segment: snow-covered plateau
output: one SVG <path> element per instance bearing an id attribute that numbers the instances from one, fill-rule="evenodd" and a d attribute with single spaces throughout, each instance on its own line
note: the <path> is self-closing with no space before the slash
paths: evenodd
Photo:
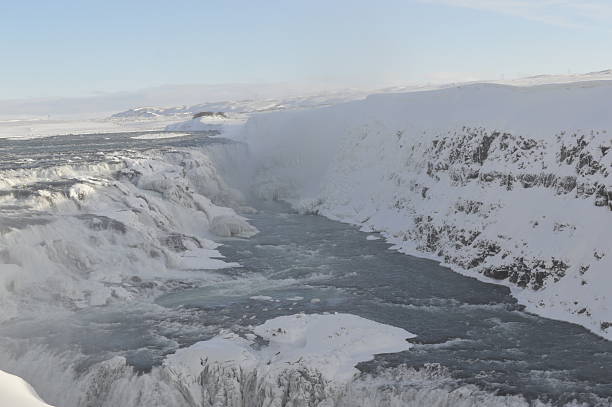
<path id="1" fill-rule="evenodd" d="M 528 310 L 543 316 L 575 322 L 604 337 L 612 340 L 612 258 L 609 253 L 612 236 L 612 149 L 611 81 L 601 81 L 524 87 L 478 84 L 425 92 L 373 95 L 364 100 L 318 109 L 264 114 L 250 118 L 242 135 L 259 164 L 256 187 L 261 196 L 287 200 L 300 210 L 359 225 L 365 231 L 378 231 L 401 252 L 437 259 L 466 275 L 507 285 Z"/>
<path id="2" fill-rule="evenodd" d="M 129 120 L 110 119 L 102 117 L 98 114 L 94 114 L 93 117 L 62 117 L 58 118 L 40 117 L 31 117 L 8 119 L 0 119 L 0 139 L 31 139 L 70 134 L 89 134 L 156 131 L 163 131 L 167 126 L 180 120 L 175 117 L 154 117 L 138 120 L 133 119 Z"/>

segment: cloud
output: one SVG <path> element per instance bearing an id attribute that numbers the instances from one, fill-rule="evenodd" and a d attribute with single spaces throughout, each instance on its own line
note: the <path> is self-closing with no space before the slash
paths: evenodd
<path id="1" fill-rule="evenodd" d="M 608 29 L 612 23 L 612 2 L 608 0 L 417 0 L 423 3 L 439 4 L 495 12 L 549 24 L 567 27 L 595 27 Z"/>

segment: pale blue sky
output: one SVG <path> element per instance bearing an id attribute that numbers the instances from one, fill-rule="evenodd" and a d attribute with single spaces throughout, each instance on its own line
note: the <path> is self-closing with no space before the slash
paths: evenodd
<path id="1" fill-rule="evenodd" d="M 192 83 L 313 82 L 344 86 L 379 86 L 423 81 L 500 78 L 545 73 L 585 72 L 612 68 L 612 0 L 347 0 L 225 1 L 55 0 L 17 1 L 1 0 L 0 8 L 0 99 L 58 96 L 77 96 L 162 85 Z"/>

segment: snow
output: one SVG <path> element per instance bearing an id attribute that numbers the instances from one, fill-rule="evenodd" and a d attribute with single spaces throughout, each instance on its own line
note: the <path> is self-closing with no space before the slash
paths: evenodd
<path id="1" fill-rule="evenodd" d="M 174 138 L 187 136 L 190 134 L 186 133 L 147 133 L 149 134 L 145 134 L 137 136 L 131 137 L 134 139 L 161 139 Z"/>
<path id="2" fill-rule="evenodd" d="M 465 275 L 509 286 L 517 298 L 533 313 L 580 324 L 603 337 L 612 339 L 612 295 L 608 292 L 612 282 L 612 258 L 605 243 L 612 241 L 612 181 L 609 177 L 612 160 L 610 153 L 612 122 L 608 107 L 612 92 L 610 80 L 527 87 L 477 84 L 423 92 L 373 95 L 364 100 L 324 108 L 259 114 L 250 118 L 239 138 L 248 142 L 257 165 L 254 189 L 263 198 L 285 199 L 305 213 L 315 213 L 360 226 L 364 232 L 378 232 L 400 252 L 436 259 Z"/>
<path id="3" fill-rule="evenodd" d="M 216 250 L 204 248 L 192 248 L 180 254 L 176 266 L 178 269 L 185 270 L 200 270 L 204 269 L 209 270 L 215 270 L 231 268 L 241 267 L 239 263 L 233 262 L 228 262 L 221 260 L 223 256 Z"/>
<path id="4" fill-rule="evenodd" d="M 256 296 L 251 296 L 250 298 L 251 300 L 262 301 L 274 301 L 273 297 L 267 296 L 260 295 Z"/>
<path id="5" fill-rule="evenodd" d="M 244 91 L 229 91 L 216 86 L 213 93 L 221 91 L 218 97 L 225 95 L 229 99 L 210 101 L 196 104 L 166 107 L 146 106 L 134 108 L 108 116 L 109 109 L 107 101 L 100 103 L 95 98 L 40 101 L 6 101 L 0 117 L 0 138 L 21 139 L 46 137 L 67 134 L 87 134 L 150 131 L 194 131 L 223 130 L 232 135 L 237 132 L 241 124 L 247 117 L 266 112 L 300 110 L 334 105 L 363 99 L 374 93 L 381 94 L 404 92 L 414 92 L 445 89 L 457 85 L 443 83 L 425 85 L 417 83 L 408 85 L 391 87 L 375 90 L 354 89 L 316 90 L 305 88 L 286 92 L 266 86 L 253 93 L 251 98 L 237 97 Z M 481 81 L 477 83 L 500 84 L 525 87 L 541 84 L 562 84 L 582 82 L 612 80 L 612 70 L 579 75 L 544 75 L 508 80 Z M 191 118 L 194 114 L 205 111 L 225 112 L 234 118 L 227 121 L 215 123 Z M 187 88 L 179 87 L 171 92 L 183 93 L 183 99 L 172 97 L 167 100 L 179 100 L 184 103 L 198 95 L 197 86 L 191 85 Z M 171 90 L 162 88 L 149 90 L 133 98 L 135 104 L 139 100 L 151 100 L 151 92 L 164 95 Z M 101 100 L 119 98 L 120 103 L 110 103 L 114 106 L 126 105 L 126 94 L 102 95 Z M 203 93 L 210 95 L 211 88 Z"/>
<path id="6" fill-rule="evenodd" d="M 255 234 L 256 232 L 253 227 L 248 224 L 244 218 L 238 217 L 233 213 L 226 215 L 222 215 L 213 217 L 210 224 L 210 228 L 211 232 L 220 237 L 231 237 L 235 236 L 240 237 L 249 237 Z"/>
<path id="7" fill-rule="evenodd" d="M 7 407 L 50 407 L 50 405 L 44 403 L 29 384 L 19 377 L 0 371 L 0 406 Z"/>
<path id="8" fill-rule="evenodd" d="M 231 366 L 245 370 L 255 370 L 270 383 L 274 383 L 287 370 L 297 370 L 304 368 L 318 372 L 328 381 L 333 381 L 336 385 L 348 382 L 358 371 L 354 366 L 360 362 L 371 360 L 375 354 L 401 352 L 409 349 L 412 345 L 405 340 L 416 336 L 402 329 L 382 324 L 351 314 L 298 314 L 274 318 L 254 328 L 252 332 L 269 343 L 261 348 L 254 348 L 254 340 L 247 339 L 230 332 L 224 332 L 213 338 L 179 350 L 173 355 L 167 357 L 165 365 L 186 375 L 196 377 L 202 370 L 204 365 L 221 365 L 225 367 Z"/>
<path id="9" fill-rule="evenodd" d="M 235 116 L 252 114 L 260 112 L 286 110 L 326 106 L 366 97 L 371 91 L 351 89 L 319 91 L 303 90 L 299 96 L 289 95 L 270 97 L 261 92 L 251 98 L 230 98 L 222 101 L 206 102 L 189 106 L 155 107 L 150 106 L 132 109 L 112 115 L 112 119 L 135 119 L 169 117 L 181 118 L 185 119 L 201 112 L 222 112 Z"/>
<path id="10" fill-rule="evenodd" d="M 0 139 L 31 139 L 70 134 L 90 134 L 136 132 L 147 131 L 159 131 L 164 130 L 167 125 L 181 119 L 170 117 L 162 117 L 154 119 L 138 120 L 112 120 L 94 116 L 90 118 L 65 118 L 52 119 L 45 117 L 39 117 L 19 119 L 0 120 Z"/>
<path id="11" fill-rule="evenodd" d="M 129 93 L 106 94 L 87 98 L 7 101 L 0 101 L 0 138 L 36 138 L 67 134 L 85 134 L 148 131 L 161 131 L 168 128 L 178 131 L 198 131 L 211 129 L 211 125 L 190 119 L 194 114 L 205 111 L 226 112 L 236 115 L 250 116 L 265 112 L 308 109 L 338 104 L 363 99 L 373 93 L 384 94 L 442 89 L 456 86 L 456 84 L 414 84 L 373 90 L 357 89 L 313 89 L 311 85 L 298 87 L 294 89 L 270 85 L 200 86 L 194 85 L 173 87 L 169 86 Z M 579 82 L 612 80 L 612 70 L 579 75 L 545 75 L 509 80 L 492 80 L 485 83 L 519 86 L 531 86 L 539 84 L 559 84 Z M 192 103 L 201 98 L 204 93 L 208 100 L 197 104 L 166 107 L 150 106 L 135 107 L 108 117 L 108 113 L 132 104 L 137 106 L 143 101 L 158 103 Z"/>
<path id="12" fill-rule="evenodd" d="M 218 115 L 200 117 L 181 122 L 168 125 L 165 129 L 167 131 L 189 131 L 193 132 L 206 131 L 219 131 L 225 137 L 231 137 L 238 132 L 239 132 L 249 116 L 242 114 L 226 114 L 222 116 Z"/>

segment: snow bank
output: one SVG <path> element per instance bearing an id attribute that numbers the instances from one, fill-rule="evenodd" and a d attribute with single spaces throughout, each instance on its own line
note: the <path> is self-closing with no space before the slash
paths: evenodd
<path id="1" fill-rule="evenodd" d="M 237 114 L 232 114 L 216 115 L 199 117 L 184 121 L 168 125 L 165 129 L 167 131 L 188 131 L 192 132 L 205 131 L 218 131 L 222 133 L 224 137 L 230 137 L 240 131 L 247 119 L 247 115 Z"/>
<path id="2" fill-rule="evenodd" d="M 237 375 L 254 377 L 258 391 L 259 403 L 253 401 L 253 405 L 277 405 L 281 400 L 289 398 L 296 402 L 306 395 L 319 398 L 317 405 L 332 397 L 359 372 L 354 366 L 359 362 L 371 360 L 375 354 L 398 352 L 409 349 L 411 345 L 406 340 L 415 336 L 402 329 L 381 324 L 354 315 L 344 314 L 310 315 L 299 314 L 274 318 L 255 328 L 247 339 L 230 332 L 225 332 L 211 339 L 180 350 L 166 359 L 165 366 L 170 367 L 195 397 L 202 397 L 200 379 L 203 372 L 216 371 L 224 380 L 214 392 L 218 395 L 223 394 L 225 405 L 242 405 L 237 400 L 244 399 L 238 388 L 243 385 Z M 256 337 L 268 343 L 256 346 Z M 195 403 L 205 403 L 195 398 Z M 207 391 L 213 391 L 212 385 Z"/>
<path id="3" fill-rule="evenodd" d="M 225 367 L 265 370 L 268 380 L 273 381 L 285 370 L 313 369 L 322 374 L 325 379 L 331 381 L 346 382 L 359 371 L 353 367 L 358 363 L 372 359 L 375 354 L 398 352 L 409 349 L 411 345 L 406 340 L 416 336 L 402 329 L 378 323 L 350 314 L 298 314 L 274 318 L 253 329 L 253 333 L 269 343 L 258 349 L 253 349 L 254 339 L 246 339 L 232 333 L 223 333 L 210 340 L 198 343 L 188 348 L 179 350 L 166 361 L 176 369 L 183 368 L 188 375 L 202 370 L 201 360 L 208 364 L 221 364 Z"/>
<path id="4" fill-rule="evenodd" d="M 263 197 L 288 200 L 301 210 L 360 225 L 365 231 L 378 231 L 402 252 L 439 259 L 461 273 L 510 286 L 515 296 L 532 311 L 545 316 L 576 322 L 607 338 L 612 338 L 612 295 L 607 291 L 612 283 L 612 260 L 607 243 L 612 241 L 612 180 L 609 176 L 612 165 L 609 102 L 612 97 L 612 81 L 518 88 L 498 85 L 480 84 L 427 92 L 375 95 L 364 100 L 326 108 L 260 115 L 250 118 L 241 137 L 248 141 L 258 164 L 255 189 Z"/>
<path id="5" fill-rule="evenodd" d="M 32 387 L 22 379 L 16 376 L 0 371 L 0 406 L 7 407 L 51 407 L 51 406 L 43 402 Z"/>

